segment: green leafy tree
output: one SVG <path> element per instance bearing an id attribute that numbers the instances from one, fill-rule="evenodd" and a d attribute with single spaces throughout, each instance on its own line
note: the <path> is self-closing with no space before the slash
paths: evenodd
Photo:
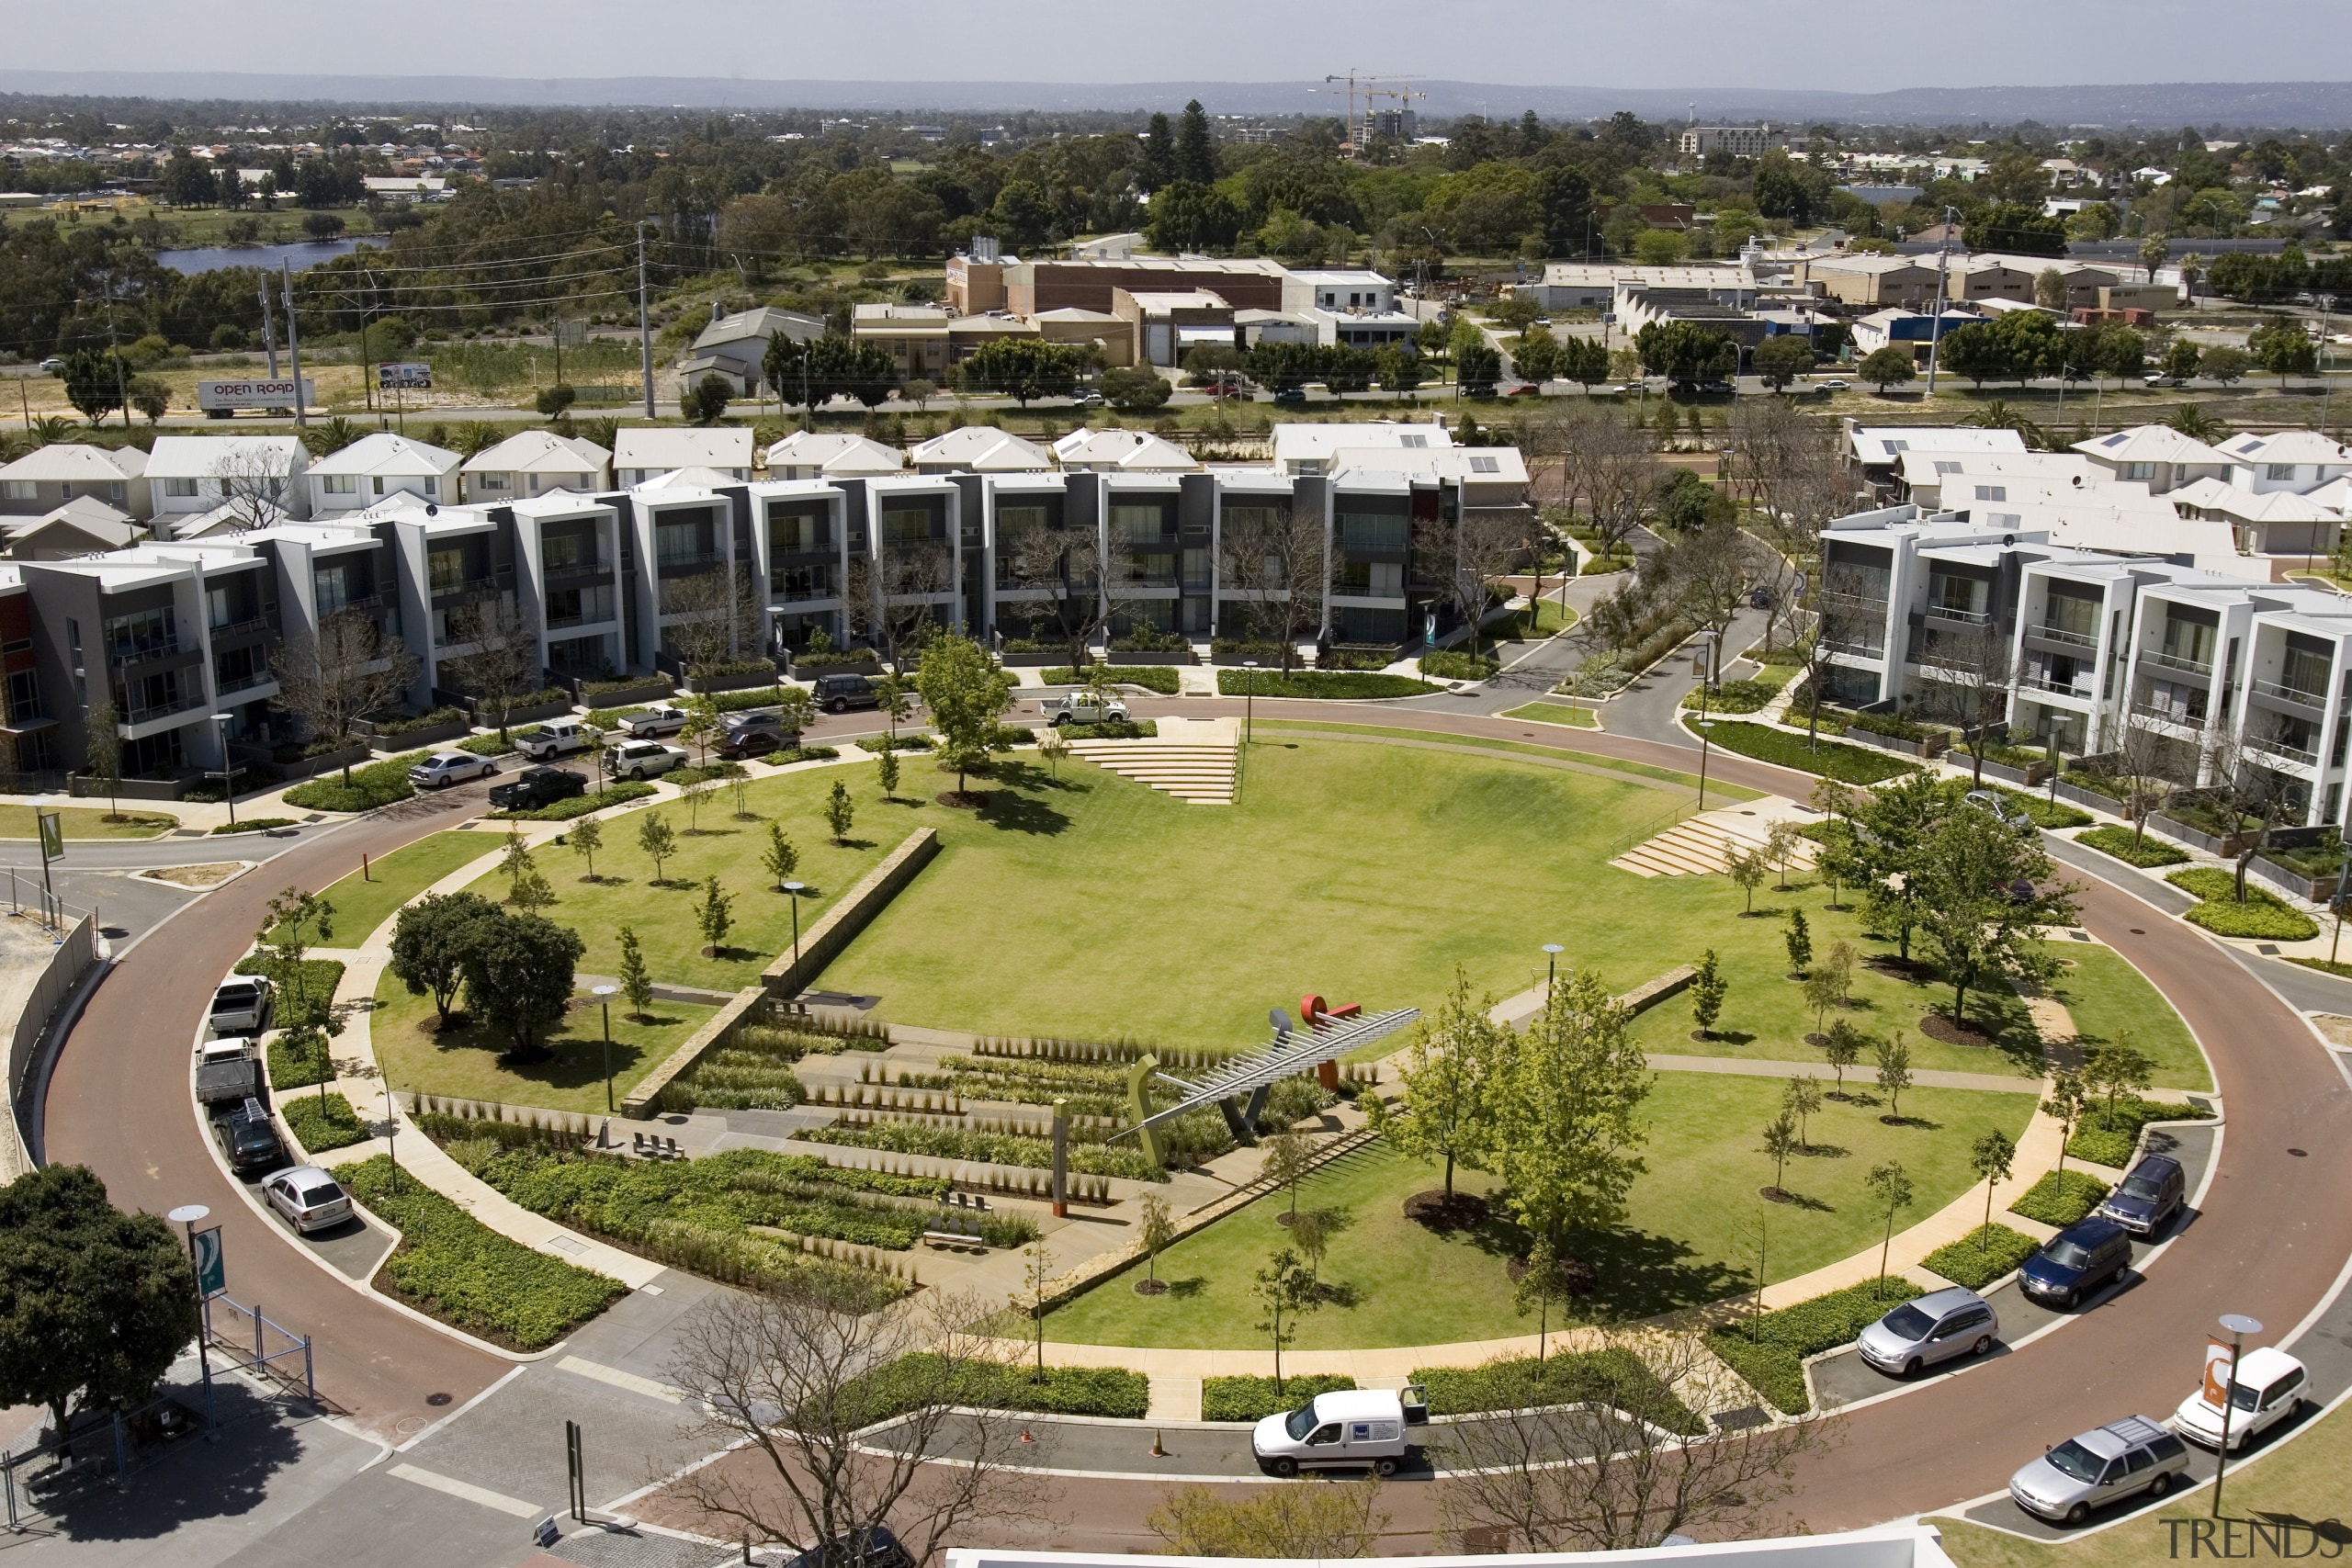
<path id="1" fill-rule="evenodd" d="M 876 778 L 885 800 L 895 799 L 900 780 L 900 763 L 899 754 L 894 747 L 884 750 L 877 759 Z"/>
<path id="2" fill-rule="evenodd" d="M 1482 341 L 1459 347 L 1454 355 L 1455 379 L 1464 395 L 1482 398 L 1493 396 L 1502 373 L 1503 361 L 1499 351 Z M 1334 386 L 1334 391 L 1344 389 Z"/>
<path id="3" fill-rule="evenodd" d="M 1743 849 L 1736 841 L 1726 840 L 1724 849 L 1726 871 L 1732 882 L 1743 891 L 1746 900 L 1745 913 L 1753 914 L 1753 894 L 1763 884 L 1769 869 L 1765 857 L 1760 850 L 1751 852 Z"/>
<path id="4" fill-rule="evenodd" d="M 1841 1019 L 1829 1024 L 1823 1046 L 1826 1061 L 1835 1069 L 1836 1086 L 1832 1092 L 1835 1097 L 1843 1100 L 1842 1080 L 1843 1071 L 1858 1064 L 1864 1040 L 1863 1032 L 1847 1020 Z"/>
<path id="5" fill-rule="evenodd" d="M 130 373 L 112 353 L 89 350 L 77 350 L 63 356 L 65 362 L 58 373 L 69 402 L 95 425 L 101 423 L 107 413 L 124 407 L 123 389 Z M 123 421 L 128 428 L 128 411 Z"/>
<path id="6" fill-rule="evenodd" d="M 544 1040 L 560 1024 L 575 989 L 576 964 L 586 947 L 579 934 L 534 913 L 496 916 L 479 926 L 464 964 L 465 997 L 469 1012 L 508 1038 L 509 1047 L 502 1059 L 517 1063 L 543 1062 L 552 1055 Z"/>
<path id="7" fill-rule="evenodd" d="M 1753 369 L 1774 392 L 1784 390 L 1794 380 L 1811 370 L 1815 362 L 1815 354 L 1809 338 L 1793 333 L 1783 333 L 1769 337 L 1757 346 L 1751 356 Z"/>
<path id="8" fill-rule="evenodd" d="M 1266 1140 L 1261 1162 L 1260 1179 L 1289 1192 L 1289 1217 L 1296 1216 L 1299 1185 L 1313 1168 L 1315 1150 L 1313 1140 L 1303 1133 L 1288 1129 Z"/>
<path id="9" fill-rule="evenodd" d="M 1992 251 L 2019 255 L 2062 257 L 2066 254 L 2067 238 L 2064 218 L 2044 215 L 2038 205 L 1994 202 L 1978 208 L 1963 220 L 1962 241 L 1970 251 Z"/>
<path id="10" fill-rule="evenodd" d="M 534 911 L 549 906 L 558 901 L 554 888 L 542 874 L 534 869 L 516 878 L 512 886 L 507 903 L 514 908 L 523 911 Z"/>
<path id="11" fill-rule="evenodd" d="M 961 373 L 967 387 L 1013 398 L 1023 409 L 1033 400 L 1069 397 L 1088 364 L 1085 351 L 1075 345 L 1050 343 L 1030 338 L 1006 338 L 982 345 L 962 363 Z"/>
<path id="12" fill-rule="evenodd" d="M 2158 363 L 2158 370 L 2165 377 L 2185 380 L 2199 374 L 2200 350 L 2195 343 L 2186 338 L 2177 338 L 2167 345 Z"/>
<path id="13" fill-rule="evenodd" d="M 1387 1141 L 1410 1158 L 1443 1162 L 1445 1197 L 1452 1200 L 1456 1165 L 1482 1170 L 1490 1155 L 1494 1129 L 1490 1089 L 1507 1055 L 1504 1027 L 1492 1021 L 1492 996 L 1473 997 L 1465 970 L 1457 965 L 1453 988 L 1434 1017 L 1424 1020 L 1415 1032 L 1400 1076 L 1406 1114 L 1389 1122 Z"/>
<path id="14" fill-rule="evenodd" d="M 127 383 L 126 393 L 130 406 L 149 419 L 152 427 L 159 425 L 160 420 L 169 408 L 173 398 L 173 390 L 169 383 L 158 377 L 141 376 L 132 378 Z"/>
<path id="15" fill-rule="evenodd" d="M 724 415 L 735 394 L 729 381 L 721 375 L 713 371 L 681 391 L 679 401 L 680 415 L 691 423 L 706 425 L 714 423 Z"/>
<path id="16" fill-rule="evenodd" d="M 1826 964 L 1807 973 L 1804 984 L 1804 997 L 1806 1007 L 1815 1014 L 1815 1033 L 1824 1029 L 1826 1011 L 1843 1001 L 1844 986 L 1840 976 L 1831 971 Z"/>
<path id="17" fill-rule="evenodd" d="M 2014 1141 L 1997 1128 L 1987 1132 L 1975 1140 L 1971 1149 L 1971 1168 L 1978 1179 L 1984 1181 L 1986 1189 L 1985 1220 L 1979 1234 L 1980 1250 L 1989 1236 L 1994 1190 L 1997 1184 L 2010 1178 L 2017 1150 Z"/>
<path id="18" fill-rule="evenodd" d="M 1331 1242 L 1347 1221 L 1345 1213 L 1338 1209 L 1312 1208 L 1294 1213 L 1289 1228 L 1292 1244 L 1298 1251 L 1308 1270 L 1310 1289 L 1320 1298 L 1319 1269 Z"/>
<path id="19" fill-rule="evenodd" d="M 1690 986 L 1693 1015 L 1702 1038 L 1713 1039 L 1713 1025 L 1720 1018 L 1730 983 L 1721 972 L 1716 953 L 1711 947 L 1702 955 Z"/>
<path id="20" fill-rule="evenodd" d="M 128 1412 L 144 1404 L 200 1327 L 194 1270 L 167 1222 L 151 1213 L 123 1213 L 110 1203 L 103 1182 L 85 1166 L 54 1164 L 32 1170 L 0 1190 L 0 1403 L 47 1409 L 53 1430 L 64 1434 L 75 1410 Z"/>
<path id="21" fill-rule="evenodd" d="M 1773 1195 L 1782 1194 L 1785 1162 L 1797 1149 L 1799 1141 L 1794 1120 L 1788 1111 L 1782 1110 L 1762 1131 L 1765 1151 L 1774 1161 L 1775 1171 L 1771 1191 Z"/>
<path id="22" fill-rule="evenodd" d="M 447 894 L 428 894 L 400 910 L 396 918 L 387 972 L 401 982 L 410 994 L 432 996 L 439 1029 L 447 1031 L 463 976 L 463 966 L 479 923 L 498 912 L 494 906 L 478 895 L 462 891 Z"/>
<path id="23" fill-rule="evenodd" d="M 686 832 L 691 836 L 699 836 L 698 815 L 700 807 L 707 803 L 717 788 L 717 781 L 709 776 L 697 774 L 679 785 L 679 798 L 689 807 L 689 827 Z"/>
<path id="24" fill-rule="evenodd" d="M 624 926 L 619 929 L 621 953 L 618 977 L 621 992 L 629 1003 L 632 1016 L 640 1023 L 646 1021 L 654 998 L 654 987 L 639 941 L 630 927 Z"/>
<path id="25" fill-rule="evenodd" d="M 1522 380 L 1540 385 L 1556 378 L 1561 374 L 1565 357 L 1559 341 L 1549 329 L 1532 327 L 1512 341 L 1510 350 L 1511 372 Z"/>
<path id="26" fill-rule="evenodd" d="M 786 833 L 781 822 L 772 821 L 768 824 L 767 841 L 763 852 L 762 863 L 779 892 L 784 891 L 784 884 L 793 876 L 799 863 L 799 852 Z"/>
<path id="27" fill-rule="evenodd" d="M 841 781 L 835 780 L 822 809 L 834 844 L 842 844 L 854 822 L 854 805 L 846 787 Z"/>
<path id="28" fill-rule="evenodd" d="M 1906 349 L 1890 345 L 1874 351 L 1863 358 L 1856 367 L 1856 373 L 1863 380 L 1874 385 L 1883 396 L 1891 386 L 1908 383 L 1917 378 L 1917 368 L 1913 355 Z"/>
<path id="29" fill-rule="evenodd" d="M 1010 751 L 1015 736 L 999 721 L 1012 705 L 1016 679 L 997 666 L 974 640 L 950 632 L 934 638 L 926 648 L 917 676 L 918 687 L 936 731 L 942 765 L 956 772 L 958 795 L 964 795 L 967 773 L 984 764 L 990 754 Z"/>
<path id="30" fill-rule="evenodd" d="M 2283 389 L 2290 375 L 2311 375 L 2317 367 L 2317 346 L 2301 323 L 2292 318 L 2274 317 L 2248 333 L 2246 352 L 2263 371 L 2278 375 Z"/>
<path id="31" fill-rule="evenodd" d="M 529 846 L 518 825 L 510 824 L 503 844 L 500 869 L 510 879 L 510 902 L 514 888 L 518 886 L 524 878 L 536 873 L 536 862 Z"/>
<path id="32" fill-rule="evenodd" d="M 118 713 L 110 696 L 101 694 L 89 705 L 84 722 L 86 775 L 105 788 L 108 800 L 107 822 L 118 822 L 124 819 L 117 798 L 121 783 L 123 748 Z"/>
<path id="33" fill-rule="evenodd" d="M 1790 923 L 1784 934 L 1784 945 L 1793 972 L 1802 978 L 1807 975 L 1814 954 L 1812 940 L 1806 918 L 1801 908 L 1792 911 Z"/>
<path id="34" fill-rule="evenodd" d="M 2063 1069 L 2052 1074 L 2050 1092 L 2040 1108 L 2060 1124 L 2062 1132 L 2061 1152 L 2056 1169 L 2063 1173 L 2066 1145 L 2070 1144 L 2088 1102 L 2085 1082 L 2077 1072 Z"/>
<path id="35" fill-rule="evenodd" d="M 1864 1186 L 1875 1207 L 1884 1213 L 1881 1269 L 1878 1272 L 1876 1294 L 1883 1298 L 1894 1218 L 1914 1201 L 1913 1187 L 1904 1168 L 1898 1160 L 1873 1167 L 1865 1179 Z"/>
<path id="36" fill-rule="evenodd" d="M 724 722 L 714 697 L 707 693 L 695 692 L 679 700 L 678 705 L 687 716 L 686 723 L 679 733 L 682 741 L 697 749 L 699 763 L 707 765 L 709 760 L 709 747 L 724 731 Z"/>
<path id="37" fill-rule="evenodd" d="M 290 886 L 270 899 L 254 943 L 266 956 L 269 974 L 278 989 L 277 1013 L 287 1026 L 322 1023 L 332 1010 L 332 994 L 321 994 L 305 960 L 311 945 L 331 943 L 334 933 L 334 908 L 323 896 Z"/>
<path id="38" fill-rule="evenodd" d="M 1383 387 L 1389 391 L 1409 395 L 1417 391 L 1426 378 L 1424 363 L 1418 354 L 1400 344 L 1391 344 L 1377 350 L 1375 355 L 1377 374 Z"/>
<path id="39" fill-rule="evenodd" d="M 653 886 L 662 886 L 662 863 L 676 852 L 677 834 L 666 818 L 657 813 L 650 813 L 640 819 L 638 835 L 639 848 L 653 862 L 655 873 Z"/>
<path id="40" fill-rule="evenodd" d="M 1317 1307 L 1320 1299 L 1312 1277 L 1294 1249 L 1285 1246 L 1275 1252 L 1265 1269 L 1257 1271 L 1252 1291 L 1263 1314 L 1256 1326 L 1260 1332 L 1269 1334 L 1273 1351 L 1275 1392 L 1279 1397 L 1283 1384 L 1282 1352 L 1295 1338 L 1297 1317 Z"/>
<path id="41" fill-rule="evenodd" d="M 1562 359 L 1557 374 L 1561 378 L 1575 381 L 1589 389 L 1610 378 L 1610 355 L 1606 345 L 1599 339 L 1572 336 L 1561 342 Z"/>
<path id="42" fill-rule="evenodd" d="M 1737 373 L 1740 351 L 1738 342 L 1724 329 L 1680 320 L 1648 322 L 1634 335 L 1634 345 L 1645 371 L 1679 383 L 1725 378 Z"/>
<path id="43" fill-rule="evenodd" d="M 567 834 L 566 840 L 571 851 L 582 858 L 587 869 L 584 880 L 594 883 L 599 880 L 594 869 L 594 854 L 603 848 L 601 826 L 596 817 L 587 816 L 578 819 Z"/>
<path id="44" fill-rule="evenodd" d="M 2121 1095 L 2144 1089 L 2152 1085 L 2155 1063 L 2131 1043 L 2131 1030 L 2120 1029 L 2115 1040 L 2101 1043 L 2093 1050 L 2082 1071 L 2086 1088 L 2103 1096 L 2102 1124 L 2111 1129 L 2115 1126 L 2114 1107 Z"/>
<path id="45" fill-rule="evenodd" d="M 1846 879 L 1862 891 L 1866 916 L 1872 929 L 1895 936 L 1900 957 L 1908 961 L 1912 938 L 1923 917 L 1922 897 L 1932 871 L 1930 842 L 1945 818 L 1962 814 L 1957 796 L 1964 791 L 1962 780 L 1945 781 L 1922 773 L 1906 775 L 1867 794 L 1854 805 L 1850 818 L 1856 829 L 1844 847 L 1851 852 Z"/>
<path id="46" fill-rule="evenodd" d="M 1098 389 L 1113 410 L 1125 413 L 1151 412 L 1168 402 L 1174 390 L 1170 383 L 1148 364 L 1107 368 L 1098 379 Z"/>
<path id="47" fill-rule="evenodd" d="M 1782 1110 L 1796 1119 L 1797 1146 L 1800 1151 L 1808 1149 L 1807 1126 L 1810 1115 L 1822 1111 L 1825 1098 L 1815 1079 L 1805 1075 L 1798 1075 L 1788 1079 L 1784 1089 Z"/>
<path id="48" fill-rule="evenodd" d="M 1145 1193 L 1139 1203 L 1136 1242 L 1146 1252 L 1148 1267 L 1147 1283 L 1153 1288 L 1141 1292 L 1148 1294 L 1159 1293 L 1156 1278 L 1157 1256 L 1175 1242 L 1176 1233 L 1170 1208 L 1165 1198 L 1155 1192 Z"/>
<path id="49" fill-rule="evenodd" d="M 1513 1213 L 1531 1234 L 1563 1247 L 1570 1234 L 1611 1231 L 1621 1224 L 1631 1183 L 1646 1168 L 1636 1152 L 1646 1136 L 1638 1113 L 1653 1085 L 1643 1052 L 1629 1037 L 1629 1017 L 1592 972 L 1579 970 L 1552 988 L 1542 1010 L 1520 1036 L 1499 1077 L 1497 1160 Z"/>
<path id="50" fill-rule="evenodd" d="M 2244 350 L 2232 345 L 2218 344 L 2206 347 L 2198 357 L 2198 374 L 2219 383 L 2226 388 L 2244 378 L 2253 367 L 2252 357 Z"/>
<path id="51" fill-rule="evenodd" d="M 716 874 L 707 878 L 701 896 L 694 905 L 697 928 L 705 939 L 707 954 L 716 959 L 724 956 L 725 939 L 732 925 L 731 908 L 734 897 L 725 890 Z"/>
<path id="52" fill-rule="evenodd" d="M 1959 809 L 1942 818 L 1928 839 L 1917 874 L 1920 936 L 1953 990 L 1952 1018 L 1964 1023 L 1967 993 L 2007 980 L 2043 982 L 2056 973 L 2057 960 L 2040 938 L 2043 928 L 2072 925 L 2078 913 L 2071 885 L 2055 883 L 2052 864 L 2037 834 L 2020 834 L 1988 812 Z"/>
<path id="53" fill-rule="evenodd" d="M 1891 1038 L 1877 1041 L 1874 1050 L 1877 1066 L 1876 1086 L 1889 1098 L 1889 1121 L 1900 1121 L 1899 1095 L 1912 1084 L 1911 1053 L 1903 1032 L 1897 1030 Z"/>

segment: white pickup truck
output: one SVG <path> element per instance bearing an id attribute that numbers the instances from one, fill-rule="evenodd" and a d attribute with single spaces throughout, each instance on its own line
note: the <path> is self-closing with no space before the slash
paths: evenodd
<path id="1" fill-rule="evenodd" d="M 593 742 L 585 725 L 577 718 L 557 718 L 543 725 L 535 732 L 519 738 L 515 745 L 523 754 L 536 761 L 548 761 L 559 756 L 589 750 Z"/>
<path id="2" fill-rule="evenodd" d="M 1049 698 L 1041 703 L 1041 710 L 1056 728 L 1072 724 L 1084 725 L 1129 722 L 1131 714 L 1123 702 L 1116 698 L 1098 699 L 1082 692 L 1065 698 Z"/>

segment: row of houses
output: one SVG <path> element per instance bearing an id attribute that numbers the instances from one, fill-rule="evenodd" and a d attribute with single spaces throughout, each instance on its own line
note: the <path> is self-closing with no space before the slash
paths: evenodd
<path id="1" fill-rule="evenodd" d="M 905 641 L 933 625 L 1058 649 L 1072 621 L 1192 644 L 1264 635 L 1263 604 L 1312 595 L 1295 621 L 1317 640 L 1396 647 L 1445 619 L 1446 532 L 1469 517 L 1531 525 L 1525 469 L 1516 450 L 1456 447 L 1442 423 L 1287 427 L 1276 433 L 1274 462 L 1124 468 L 1107 449 L 1070 463 L 932 469 L 856 437 L 831 437 L 833 468 L 805 437 L 787 477 L 752 478 L 691 465 L 630 484 L 445 503 L 401 488 L 347 513 L 155 539 L 82 558 L 0 562 L 0 634 L 6 680 L 0 772 L 42 774 L 85 765 L 87 710 L 102 693 L 114 703 L 127 775 L 173 778 L 220 767 L 227 748 L 293 741 L 302 727 L 282 702 L 281 672 L 335 615 L 360 615 L 418 659 L 408 704 L 419 711 L 463 692 L 486 605 L 520 626 L 549 682 L 677 672 L 718 635 L 730 660 L 780 660 L 822 636 L 833 647 Z M 1314 581 L 1272 582 L 1261 561 L 1236 558 L 1234 541 L 1278 517 L 1315 530 L 1323 556 Z M 1086 447 L 1151 443 L 1132 432 L 1093 432 Z M 963 432 L 975 457 L 989 457 L 993 432 Z M 1070 544 L 1044 553 L 1022 541 L 1042 531 Z"/>

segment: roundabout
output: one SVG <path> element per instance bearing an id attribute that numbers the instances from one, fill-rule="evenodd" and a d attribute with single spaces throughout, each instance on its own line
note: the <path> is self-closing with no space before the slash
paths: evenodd
<path id="1" fill-rule="evenodd" d="M 1237 817 L 1261 793 L 1312 803 L 1369 765 L 1396 785 L 1346 784 L 1332 818 L 1344 855 L 1307 843 L 1238 862 L 1197 842 L 1170 853 L 1136 825 L 1153 814 L 1207 810 L 1161 799 L 1087 802 L 1057 834 L 1023 807 L 998 826 L 968 814 L 956 829 L 1012 842 L 1000 867 L 884 911 L 825 976 L 828 989 L 880 999 L 869 1010 L 907 1029 L 1102 1038 L 1126 1028 L 1167 1045 L 1230 1042 L 1304 974 L 1326 992 L 1427 1007 L 1456 962 L 1504 999 L 1540 981 L 1528 958 L 1547 939 L 1627 991 L 1711 941 L 1732 968 L 1725 1032 L 1750 1032 L 1750 1043 L 1691 1041 L 1688 1004 L 1665 1001 L 1634 1025 L 1647 1051 L 1742 1066 L 1805 1055 L 1794 994 L 1718 877 L 1588 890 L 1610 842 L 1668 808 L 1690 753 L 1668 743 L 1446 711 L 1432 698 L 1419 706 L 1283 704 L 1283 719 L 1406 732 L 1394 746 L 1295 732 L 1298 762 L 1329 770 L 1318 784 L 1250 759 Z M 2346 1085 L 2336 1059 L 2306 1021 L 2238 957 L 2113 884 L 2082 876 L 2080 1008 L 2145 1019 L 2112 958 L 2163 997 L 2194 1035 L 2157 1083 L 2175 1093 L 2217 1093 L 2228 1115 L 2196 1213 L 2158 1267 L 2096 1308 L 2100 1332 L 2046 1332 L 1973 1367 L 1838 1415 L 1839 1445 L 1804 1459 L 1799 1508 L 1816 1530 L 1942 1507 L 1997 1489 L 2035 1432 L 2051 1439 L 2133 1409 L 2161 1414 L 2179 1399 L 2206 1325 L 2225 1310 L 2255 1314 L 2282 1340 L 2330 1306 L 2351 1247 Z M 361 818 L 300 841 L 131 948 L 74 1025 L 48 1090 L 46 1157 L 91 1164 L 122 1204 L 161 1210 L 196 1200 L 230 1217 L 232 1255 L 277 1319 L 309 1325 L 320 1344 L 319 1382 L 363 1429 L 406 1439 L 507 1376 L 514 1364 L 413 1319 L 322 1268 L 243 1207 L 213 1165 L 175 1079 L 211 983 L 243 953 L 270 889 L 330 884 L 358 861 L 447 829 L 473 808 L 462 795 Z M 1690 1191 L 1661 1195 L 1643 1234 L 1671 1237 L 1713 1274 L 1656 1310 L 1697 1306 L 1738 1288 L 1730 1238 L 1710 1246 L 1694 1220 L 1724 1186 L 1707 1152 L 1754 1141 L 1781 1076 L 1671 1067 L 1660 1074 L 1698 1099 L 1659 1095 L 1650 1179 L 1685 1168 Z M 1999 1051 L 1914 1039 L 1922 1081 L 1902 1106 L 1939 1129 L 1855 1124 L 1838 1140 L 2026 1126 L 2037 1075 Z M 1129 1540 L 1152 1488 L 1127 1476 L 1182 1474 L 1103 1445 L 1072 1539 Z M 1510 1311 L 1501 1259 L 1491 1308 L 1439 1288 L 1433 1310 L 1459 1320 L 1442 1338 L 1419 1326 L 1388 1337 L 1398 1348 L 1533 1337 Z M 1399 826 L 1412 818 L 1468 842 L 1472 873 L 1415 865 Z M 1809 779 L 1719 754 L 1710 777 L 1766 795 L 1803 797 Z M 1433 790 L 1446 774 L 1417 760 L 1431 743 L 1510 762 L 1480 771 L 1509 779 Z M 1432 1184 L 1342 1172 L 1364 1217 Z M 725 989 L 745 964 L 723 953 L 660 972 L 684 988 Z M 657 1317 L 692 1286 L 628 1301 L 572 1336 L 573 1349 L 639 1313 Z M 1833 1225 L 1767 1277 L 1782 1280 L 1856 1253 Z M 1479 929 L 1457 942 L 1415 943 L 1402 911 Z M 1559 851 L 1557 801 L 1573 796 L 1598 841 Z M 1118 1347 L 1123 1316 L 1080 1297 L 1061 1312 L 1103 1315 L 1085 1342 Z M 1202 1292 L 1126 1300 L 1153 1313 L 1211 1298 L 1220 1266 L 1204 1258 Z M 1925 1073 L 1970 1071 L 2017 1080 L 2013 1089 L 1928 1087 Z M 1864 976 L 1879 1021 L 1904 1007 L 1908 981 Z M 1917 1206 L 1922 1214 L 1957 1201 L 1973 1184 L 1961 1161 Z M 558 1381 L 536 1366 L 481 1409 L 490 1414 Z M 595 918 L 582 973 L 603 973 L 594 942 L 617 940 L 615 916 Z M 1204 916 L 1225 887 L 1252 893 L 1231 921 Z M 2324 1399 L 2345 1382 L 2299 1341 Z M 1223 947 L 1239 957 L 1204 984 L 1196 955 Z M 1399 1529 L 1426 1529 L 1426 1504 L 1399 1498 Z M 1241 705 L 1195 699 L 1157 705 L 1192 716 Z M 1293 739 L 1259 715 L 1260 753 Z M 942 949 L 939 931 L 975 931 L 972 946 Z M 924 878 L 958 868 L 955 841 Z M 919 810 L 873 799 L 859 814 Z M 777 951 L 764 928 L 742 945 Z"/>

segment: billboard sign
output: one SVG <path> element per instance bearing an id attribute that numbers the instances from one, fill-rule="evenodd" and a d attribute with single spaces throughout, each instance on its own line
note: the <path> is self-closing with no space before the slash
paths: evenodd
<path id="1" fill-rule="evenodd" d="M 416 362 L 384 362 L 378 365 L 379 389 L 406 389 L 427 390 L 434 387 L 430 364 Z"/>
<path id="2" fill-rule="evenodd" d="M 225 1260 L 221 1227 L 214 1227 L 193 1233 L 190 1238 L 192 1256 L 201 1299 L 209 1300 L 225 1293 Z"/>

